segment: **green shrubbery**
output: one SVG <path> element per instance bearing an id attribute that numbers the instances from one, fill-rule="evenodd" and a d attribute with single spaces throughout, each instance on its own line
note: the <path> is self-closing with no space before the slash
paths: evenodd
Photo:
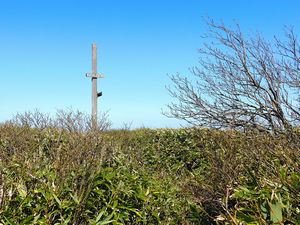
<path id="1" fill-rule="evenodd" d="M 218 131 L 206 129 L 159 129 L 122 130 L 99 132 L 68 130 L 63 128 L 47 127 L 34 128 L 24 125 L 8 123 L 0 126 L 0 223 L 5 224 L 213 224 L 300 224 L 300 181 L 299 134 L 275 136 L 259 133 L 241 133 L 233 131 Z"/>
<path id="2" fill-rule="evenodd" d="M 234 131 L 221 131 L 189 129 L 162 129 L 160 130 L 139 130 L 128 132 L 121 152 L 129 156 L 130 162 L 152 171 L 152 175 L 160 173 L 163 180 L 168 179 L 180 189 L 181 198 L 185 198 L 195 206 L 196 214 L 206 221 L 224 223 L 228 222 L 238 224 L 243 221 L 248 223 L 261 224 L 268 224 L 281 221 L 299 223 L 300 216 L 299 212 L 300 206 L 299 186 L 300 184 L 299 135 L 295 134 L 291 136 L 286 135 L 276 136 L 260 133 L 241 133 Z M 120 130 L 119 136 L 126 136 Z M 111 136 L 118 137 L 118 131 Z M 195 211 L 188 211 L 195 216 Z M 187 213 L 183 218 L 190 218 Z"/>

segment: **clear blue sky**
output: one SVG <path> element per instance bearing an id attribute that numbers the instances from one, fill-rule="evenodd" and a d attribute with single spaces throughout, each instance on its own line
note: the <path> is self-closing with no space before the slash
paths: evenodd
<path id="1" fill-rule="evenodd" d="M 260 31 L 269 38 L 276 34 L 282 34 L 284 25 L 293 25 L 299 32 L 300 14 L 300 0 L 229 0 L 225 1 L 207 0 L 102 0 L 95 1 L 86 0 L 0 0 L 0 100 L 1 104 L 0 121 L 11 118 L 13 114 L 37 108 L 44 112 L 54 113 L 58 109 L 70 107 L 89 113 L 91 106 L 91 82 L 84 74 L 91 71 L 91 43 L 95 42 L 98 46 L 98 71 L 107 75 L 104 79 L 98 80 L 98 85 L 103 93 L 98 104 L 102 111 L 108 111 L 114 127 L 121 127 L 123 123 L 133 122 L 133 127 L 179 127 L 180 121 L 169 119 L 161 115 L 161 110 L 171 100 L 164 86 L 170 83 L 167 74 L 181 73 L 189 75 L 188 68 L 197 65 L 197 50 L 201 45 L 201 38 L 206 28 L 202 17 L 209 16 L 217 20 L 221 20 L 230 25 L 235 20 L 239 22 L 244 31 Z"/>

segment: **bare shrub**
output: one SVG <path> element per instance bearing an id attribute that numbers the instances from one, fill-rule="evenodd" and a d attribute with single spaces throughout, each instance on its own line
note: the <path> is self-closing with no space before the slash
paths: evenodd
<path id="1" fill-rule="evenodd" d="M 23 127 L 27 127 L 40 129 L 53 128 L 63 129 L 72 132 L 86 132 L 94 130 L 95 131 L 102 131 L 106 130 L 110 128 L 111 124 L 110 120 L 108 118 L 108 112 L 100 113 L 97 123 L 97 129 L 92 129 L 92 121 L 91 116 L 78 110 L 74 110 L 70 107 L 69 109 L 57 110 L 56 115 L 52 117 L 48 114 L 43 113 L 36 109 L 32 111 L 27 111 L 24 113 L 17 113 L 8 123 Z"/>
<path id="2" fill-rule="evenodd" d="M 45 129 L 45 128 L 53 126 L 53 119 L 49 116 L 51 115 L 47 114 L 41 112 L 37 109 L 36 109 L 32 111 L 27 111 L 23 113 L 18 113 L 14 116 L 15 117 L 8 122 L 10 122 L 16 125 L 23 126 L 25 126 L 33 128 Z"/>
<path id="3" fill-rule="evenodd" d="M 56 116 L 55 122 L 55 126 L 60 128 L 65 129 L 71 132 L 89 131 L 93 130 L 93 125 L 91 116 L 86 114 L 79 111 L 75 111 L 71 109 L 67 110 L 58 110 Z M 102 131 L 107 130 L 111 125 L 111 123 L 108 118 L 108 114 L 106 111 L 105 113 L 101 113 L 99 117 L 98 118 L 97 125 L 97 129 L 95 130 Z"/>
<path id="4" fill-rule="evenodd" d="M 205 42 L 200 51 L 199 67 L 191 68 L 193 79 L 178 74 L 170 77 L 174 87 L 167 88 L 175 101 L 168 105 L 168 110 L 165 115 L 187 121 L 193 125 L 217 128 L 227 128 L 244 130 L 253 129 L 270 132 L 279 132 L 286 131 L 300 124 L 300 100 L 299 96 L 300 90 L 300 50 L 297 38 L 292 29 L 286 29 L 286 41 L 275 39 L 274 43 L 266 40 L 260 35 L 246 37 L 237 24 L 235 28 L 230 28 L 222 23 L 218 24 L 211 20 L 207 20 L 208 33 L 204 38 Z"/>

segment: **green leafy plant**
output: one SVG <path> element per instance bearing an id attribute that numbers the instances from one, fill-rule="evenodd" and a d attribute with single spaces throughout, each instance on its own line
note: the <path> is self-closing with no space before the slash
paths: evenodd
<path id="1" fill-rule="evenodd" d="M 219 131 L 208 129 L 152 129 L 92 131 L 65 129 L 61 126 L 32 126 L 11 122 L 0 125 L 0 223 L 5 224 L 152 224 L 300 224 L 300 155 L 299 148 L 300 138 L 299 133 L 274 135 L 254 132 L 244 133 L 233 131 Z"/>

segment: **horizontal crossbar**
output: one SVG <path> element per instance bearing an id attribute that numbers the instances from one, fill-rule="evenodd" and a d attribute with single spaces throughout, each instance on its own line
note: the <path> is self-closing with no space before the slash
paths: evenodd
<path id="1" fill-rule="evenodd" d="M 94 73 L 86 73 L 86 77 L 99 78 L 104 78 L 104 76 L 105 75 L 101 74 L 96 73 L 98 74 Z"/>

